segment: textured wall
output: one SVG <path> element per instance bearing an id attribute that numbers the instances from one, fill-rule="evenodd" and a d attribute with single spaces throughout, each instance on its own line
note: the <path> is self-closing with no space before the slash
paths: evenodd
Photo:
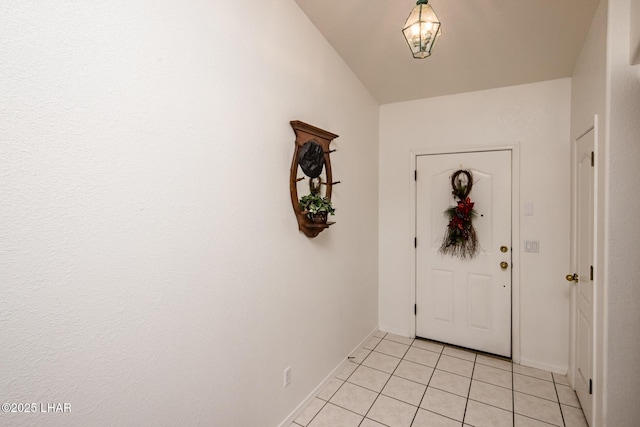
<path id="1" fill-rule="evenodd" d="M 274 426 L 284 419 L 377 324 L 377 234 L 378 106 L 292 0 L 259 1 L 54 1 L 6 1 L 0 3 L 0 333 L 0 402 L 70 402 L 72 414 L 0 415 L 0 425 L 165 425 Z M 333 158 L 334 176 L 344 183 L 334 188 L 337 224 L 313 241 L 299 234 L 289 198 L 288 181 L 294 136 L 288 122 L 297 118 L 340 135 Z M 291 365 L 293 383 L 283 390 L 283 368 Z"/>
<path id="2" fill-rule="evenodd" d="M 637 214 L 640 210 L 640 199 L 634 196 L 640 177 L 640 122 L 640 65 L 629 65 L 629 30 L 630 0 L 610 0 L 608 12 L 608 37 L 607 41 L 608 61 L 608 138 L 609 158 L 608 171 L 607 266 L 605 311 L 606 315 L 605 332 L 607 337 L 605 359 L 605 426 L 628 426 L 637 425 L 640 418 L 640 409 L 636 398 L 640 393 L 640 367 L 638 363 L 640 351 L 640 266 L 638 260 L 640 252 L 640 222 Z"/>
<path id="3" fill-rule="evenodd" d="M 412 183 L 410 150 L 432 147 L 469 147 L 520 143 L 520 201 L 534 203 L 534 217 L 520 217 L 520 238 L 540 241 L 540 253 L 520 253 L 520 313 L 521 359 L 524 363 L 559 371 L 566 371 L 568 358 L 569 304 L 569 287 L 564 279 L 569 253 L 569 152 L 570 78 L 552 81 L 381 106 L 380 195 L 380 327 L 403 334 L 408 334 L 414 321 L 410 298 L 412 286 L 410 270 L 413 247 L 414 226 L 410 222 L 410 202 Z M 512 242 L 523 251 L 523 242 Z"/>

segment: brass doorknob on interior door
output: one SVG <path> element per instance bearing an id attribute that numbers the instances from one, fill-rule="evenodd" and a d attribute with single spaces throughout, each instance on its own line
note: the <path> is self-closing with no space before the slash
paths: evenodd
<path id="1" fill-rule="evenodd" d="M 503 270 L 508 268 L 509 264 L 506 262 L 504 261 L 500 263 L 500 266 Z"/>
<path id="2" fill-rule="evenodd" d="M 566 280 L 572 282 L 577 282 L 579 281 L 579 277 L 578 274 L 570 274 L 566 275 Z"/>

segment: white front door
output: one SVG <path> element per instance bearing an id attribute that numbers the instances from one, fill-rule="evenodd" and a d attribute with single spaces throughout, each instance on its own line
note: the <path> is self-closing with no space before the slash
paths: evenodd
<path id="1" fill-rule="evenodd" d="M 573 217 L 575 233 L 575 237 L 572 250 L 574 257 L 576 279 L 574 291 L 574 341 L 575 355 L 573 363 L 573 370 L 574 386 L 587 420 L 591 425 L 592 413 L 592 402 L 591 385 L 593 366 L 593 263 L 594 231 L 594 169 L 593 164 L 594 132 L 593 128 L 576 142 L 575 174 L 575 186 L 576 206 Z"/>
<path id="2" fill-rule="evenodd" d="M 511 229 L 512 162 L 510 150 L 491 151 L 417 156 L 416 211 L 416 335 L 422 337 L 507 357 L 511 357 Z M 444 213 L 449 207 L 458 204 L 452 195 L 451 176 L 460 169 L 472 171 L 473 185 L 469 196 L 475 204 L 476 217 L 472 220 L 480 247 L 479 252 L 474 258 L 465 260 L 452 256 L 438 253 L 450 218 Z"/>

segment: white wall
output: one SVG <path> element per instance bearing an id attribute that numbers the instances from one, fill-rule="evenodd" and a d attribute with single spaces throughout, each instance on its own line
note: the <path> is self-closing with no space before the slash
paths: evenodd
<path id="1" fill-rule="evenodd" d="M 640 178 L 640 122 L 640 65 L 630 65 L 629 54 L 631 0 L 608 0 L 607 49 L 607 122 L 609 156 L 608 177 L 607 230 L 605 324 L 606 346 L 604 369 L 606 376 L 604 403 L 604 426 L 626 426 L 637 425 L 640 415 L 637 397 L 640 393 L 640 367 L 638 355 L 640 351 L 640 264 L 637 259 L 640 252 L 640 223 L 637 218 L 640 207 L 640 199 L 634 195 Z"/>
<path id="2" fill-rule="evenodd" d="M 410 333 L 414 319 L 412 309 L 410 271 L 414 231 L 410 218 L 410 196 L 412 175 L 410 153 L 412 149 L 453 146 L 481 146 L 519 143 L 521 148 L 520 171 L 520 201 L 534 203 L 534 217 L 520 217 L 520 235 L 522 239 L 540 240 L 540 253 L 522 253 L 520 261 L 521 323 L 521 363 L 566 372 L 568 359 L 569 303 L 569 286 L 564 279 L 569 259 L 569 155 L 570 79 L 552 81 L 381 106 L 380 125 L 380 237 L 379 243 L 380 325 L 382 329 L 406 335 Z M 522 242 L 513 242 L 522 248 Z"/>
<path id="3" fill-rule="evenodd" d="M 0 3 L 0 242 L 0 335 L 0 394 L 3 402 L 69 402 L 72 414 L 2 414 L 3 425 L 167 425 L 274 426 L 281 422 L 377 324 L 378 105 L 292 0 L 258 1 L 85 1 L 28 2 L 11 0 Z M 337 224 L 312 241 L 299 233 L 289 197 L 288 182 L 294 137 L 289 120 L 302 120 L 340 135 L 332 158 L 334 177 L 344 183 L 333 188 Z M 283 389 L 283 368 L 292 366 L 293 384 Z"/>
<path id="4" fill-rule="evenodd" d="M 606 1 L 602 1 L 596 11 L 591 27 L 574 68 L 572 78 L 571 107 L 571 134 L 573 139 L 578 137 L 594 124 L 594 115 L 598 114 L 602 120 L 599 125 L 600 131 L 604 132 L 604 120 L 606 96 L 605 73 L 606 62 L 607 12 Z M 601 160 L 605 161 L 604 149 L 601 149 Z"/>

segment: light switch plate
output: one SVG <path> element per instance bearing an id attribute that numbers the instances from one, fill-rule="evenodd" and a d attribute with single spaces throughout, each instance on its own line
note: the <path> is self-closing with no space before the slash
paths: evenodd
<path id="1" fill-rule="evenodd" d="M 537 253 L 539 252 L 539 241 L 535 240 L 525 240 L 524 243 L 524 252 L 528 252 Z"/>
<path id="2" fill-rule="evenodd" d="M 533 203 L 529 202 L 525 202 L 527 203 L 524 203 L 523 212 L 524 216 L 533 216 Z"/>

